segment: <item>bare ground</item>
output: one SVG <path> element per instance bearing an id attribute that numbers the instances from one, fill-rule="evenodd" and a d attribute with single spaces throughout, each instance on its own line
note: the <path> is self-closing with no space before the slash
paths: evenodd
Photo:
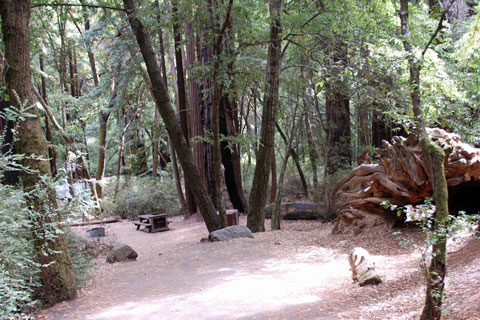
<path id="1" fill-rule="evenodd" d="M 420 266 L 421 254 L 417 249 L 400 247 L 390 228 L 378 227 L 357 236 L 331 234 L 332 225 L 309 221 L 293 222 L 283 221 L 282 230 L 255 234 L 253 239 L 239 239 L 226 242 L 200 243 L 200 239 L 208 234 L 203 222 L 186 221 L 177 216 L 171 220 L 170 231 L 151 234 L 138 231 L 131 222 L 125 221 L 105 226 L 107 235 L 103 241 L 114 243 L 118 241 L 131 245 L 139 254 L 137 261 L 112 264 L 106 264 L 104 256 L 98 259 L 90 280 L 77 299 L 59 304 L 38 314 L 39 319 L 238 319 L 419 319 L 425 296 L 424 278 Z M 480 240 L 470 240 L 449 244 L 447 289 L 448 297 L 445 306 L 450 319 L 480 319 Z M 366 248 L 375 260 L 377 270 L 384 282 L 378 286 L 359 287 L 352 281 L 347 256 L 350 250 L 358 246 Z M 418 231 L 405 229 L 404 234 L 420 243 L 423 239 Z M 85 234 L 87 227 L 76 227 L 76 233 Z M 246 224 L 243 216 L 240 223 Z"/>

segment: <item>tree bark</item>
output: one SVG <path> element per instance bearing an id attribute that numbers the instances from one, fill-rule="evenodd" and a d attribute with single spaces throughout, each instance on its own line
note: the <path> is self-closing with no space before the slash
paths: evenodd
<path id="1" fill-rule="evenodd" d="M 328 152 L 326 164 L 326 173 L 332 177 L 337 171 L 350 168 L 352 159 L 350 117 L 349 98 L 345 92 L 345 87 L 340 80 L 326 83 L 326 110 L 327 132 L 327 138 Z M 334 69 L 342 69 L 346 67 L 347 60 L 346 45 L 336 43 L 336 49 L 333 49 L 333 60 L 335 64 Z"/>
<path id="2" fill-rule="evenodd" d="M 185 174 L 185 178 L 191 187 L 191 190 L 199 207 L 209 232 L 219 229 L 221 226 L 220 220 L 205 188 L 201 181 L 200 175 L 194 164 L 192 154 L 178 122 L 173 109 L 170 104 L 165 84 L 162 78 L 160 68 L 158 64 L 152 47 L 150 38 L 144 26 L 137 16 L 134 0 L 124 0 L 124 5 L 127 12 L 130 24 L 135 35 L 147 67 L 148 72 L 152 85 L 152 94 L 160 114 L 164 121 L 167 130 L 171 138 L 180 162 Z"/>
<path id="3" fill-rule="evenodd" d="M 278 183 L 278 189 L 273 202 L 274 202 L 272 210 L 271 223 L 271 230 L 280 230 L 281 226 L 281 218 L 279 212 L 283 190 L 284 180 L 285 174 L 290 153 L 289 150 L 291 150 L 293 141 L 295 137 L 296 127 L 295 119 L 297 110 L 295 109 L 290 137 L 286 143 L 285 152 L 285 157 L 282 163 L 282 166 L 280 171 L 280 175 Z"/>
<path id="4" fill-rule="evenodd" d="M 189 106 L 191 110 L 190 115 L 190 137 L 197 137 L 202 136 L 200 101 L 199 85 L 191 73 L 188 78 L 188 82 Z M 187 67 L 187 72 L 190 73 L 195 64 L 196 59 L 195 46 L 195 39 L 193 29 L 193 22 L 188 22 L 185 26 L 186 47 Z M 193 155 L 196 166 L 202 175 L 203 169 L 203 160 L 202 151 L 203 147 L 202 143 L 197 142 L 193 144 Z M 186 211 L 185 218 L 189 218 L 192 214 L 196 212 L 196 204 L 193 197 L 187 198 L 188 211 Z"/>
<path id="5" fill-rule="evenodd" d="M 5 48 L 5 56 L 9 66 L 6 76 L 7 90 L 13 104 L 17 109 L 20 105 L 15 98 L 14 91 L 18 95 L 21 101 L 29 106 L 35 102 L 33 87 L 31 79 L 29 40 L 30 0 L 5 0 L 0 2 L 0 13 L 2 20 L 2 31 Z M 57 233 L 56 238 L 50 239 L 42 236 L 42 231 L 33 232 L 35 249 L 41 268 L 40 276 L 42 285 L 39 290 L 41 298 L 45 305 L 49 305 L 72 298 L 76 295 L 76 282 L 72 262 L 70 258 L 64 235 Z M 28 111 L 36 116 L 30 117 L 19 123 L 17 128 L 18 132 L 17 152 L 26 156 L 23 165 L 38 172 L 34 174 L 23 172 L 22 177 L 23 186 L 26 191 L 31 191 L 40 181 L 40 176 L 51 176 L 50 166 L 47 161 L 38 160 L 37 156 L 47 157 L 47 145 L 42 133 L 42 129 L 38 116 L 38 109 L 34 107 Z M 60 215 L 52 217 L 45 212 L 45 207 L 55 210 L 56 203 L 55 192 L 50 192 L 50 199 L 41 199 L 32 195 L 29 200 L 35 210 L 39 212 L 39 224 L 46 225 L 53 222 L 60 222 Z M 42 250 L 45 246 L 57 253 L 47 254 Z"/>
<path id="6" fill-rule="evenodd" d="M 188 145 L 190 148 L 188 120 L 189 116 L 187 106 L 184 65 L 183 62 L 181 28 L 178 13 L 177 0 L 172 1 L 173 26 L 175 55 L 178 95 L 178 110 L 180 121 L 180 125 Z M 185 193 L 186 203 L 194 203 L 192 195 L 187 182 L 185 180 Z M 188 207 L 183 207 L 184 214 L 187 218 L 192 214 L 188 211 L 187 213 Z"/>
<path id="7" fill-rule="evenodd" d="M 310 119 L 308 113 L 307 105 L 305 103 L 305 122 L 307 133 L 307 139 L 309 150 L 309 154 L 310 162 L 312 170 L 313 190 L 312 195 L 313 193 L 313 202 L 320 202 L 319 189 L 318 181 L 317 164 L 316 166 L 317 159 L 317 155 L 314 144 L 313 135 L 314 134 L 310 124 Z"/>
<path id="8" fill-rule="evenodd" d="M 272 0 L 270 10 L 271 21 L 270 30 L 270 42 L 268 50 L 267 73 L 267 86 L 265 91 L 264 104 L 262 115 L 262 127 L 261 138 L 254 175 L 249 201 L 249 213 L 247 219 L 247 227 L 253 232 L 261 232 L 265 231 L 264 223 L 265 219 L 265 214 L 264 209 L 266 202 L 269 177 L 271 166 L 271 160 L 274 150 L 274 140 L 275 124 L 278 104 L 279 79 L 281 62 L 282 22 L 282 0 Z"/>
<path id="9" fill-rule="evenodd" d="M 272 204 L 275 200 L 277 192 L 277 176 L 276 159 L 275 154 L 274 152 L 272 156 L 271 173 L 272 174 L 271 181 L 271 188 L 270 201 Z M 289 155 L 288 148 L 285 152 L 286 157 L 284 158 L 288 158 L 288 153 Z"/>
<path id="10" fill-rule="evenodd" d="M 52 144 L 52 136 L 50 122 L 48 117 L 45 118 L 46 130 L 46 138 L 48 145 L 49 143 L 48 152 L 50 165 L 53 178 L 57 175 L 56 157 L 56 153 L 54 147 L 50 144 Z M 45 78 L 42 74 L 41 79 L 41 90 L 42 98 L 47 102 L 46 82 Z M 44 63 L 43 54 L 40 54 L 39 57 L 40 70 L 44 73 Z"/>
<path id="11" fill-rule="evenodd" d="M 183 213 L 185 218 L 190 217 L 188 205 L 183 192 L 180 177 L 180 173 L 178 167 L 176 154 L 173 145 L 171 138 L 169 136 L 168 142 L 169 150 L 170 152 L 173 170 L 177 193 L 181 206 L 182 213 Z M 167 74 L 165 54 L 165 47 L 164 42 L 163 33 L 161 29 L 159 29 L 158 33 L 160 52 L 160 64 L 162 75 L 163 80 L 166 87 L 168 82 L 167 79 Z M 158 108 L 154 108 L 156 109 L 155 114 L 156 123 L 159 116 Z M 158 24 L 162 21 L 158 12 L 157 17 Z M 156 7 L 159 11 L 159 4 L 158 0 L 156 0 Z"/>
<path id="12" fill-rule="evenodd" d="M 103 186 L 102 182 L 104 175 L 106 163 L 106 147 L 108 128 L 108 121 L 111 111 L 109 110 L 113 107 L 117 94 L 115 84 L 115 80 L 113 80 L 112 95 L 106 111 L 102 109 L 99 114 L 99 131 L 98 156 L 97 169 L 95 177 L 96 183 L 95 185 L 97 197 L 103 200 Z M 97 70 L 95 56 L 90 43 L 86 43 L 86 48 L 88 57 L 93 80 L 96 87 L 99 87 L 99 78 Z M 86 11 L 87 7 L 82 7 L 83 11 L 85 26 L 85 32 L 90 31 L 90 20 Z M 85 5 L 85 0 L 81 0 L 81 4 Z"/>

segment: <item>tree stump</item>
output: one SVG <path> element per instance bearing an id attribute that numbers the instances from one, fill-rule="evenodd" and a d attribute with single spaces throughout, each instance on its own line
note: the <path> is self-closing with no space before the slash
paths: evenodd
<path id="1" fill-rule="evenodd" d="M 357 282 L 361 286 L 369 284 L 374 284 L 376 285 L 382 283 L 382 281 L 375 270 L 375 265 L 370 256 L 367 250 L 357 247 L 352 250 L 349 255 L 349 262 L 351 267 L 352 275 L 353 280 Z"/>

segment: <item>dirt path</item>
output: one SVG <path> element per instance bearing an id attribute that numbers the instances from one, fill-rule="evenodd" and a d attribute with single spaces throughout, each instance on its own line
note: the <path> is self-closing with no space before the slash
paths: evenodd
<path id="1" fill-rule="evenodd" d="M 93 320 L 118 319 L 350 319 L 418 319 L 424 300 L 424 280 L 419 266 L 420 253 L 411 249 L 400 248 L 390 230 L 381 228 L 355 237 L 330 234 L 332 225 L 315 222 L 284 222 L 282 230 L 255 234 L 255 239 L 240 239 L 227 242 L 199 243 L 200 239 L 208 234 L 202 222 L 186 222 L 179 218 L 173 218 L 168 232 L 150 234 L 136 231 L 132 223 L 127 221 L 106 226 L 106 241 L 120 241 L 131 245 L 139 254 L 138 261 L 112 264 L 105 264 L 105 256 L 97 261 L 98 267 L 92 274 L 92 279 L 78 298 L 55 306 L 39 314 L 37 319 L 89 319 Z M 480 285 L 480 241 L 472 240 L 449 248 L 450 280 L 456 282 L 447 289 L 450 296 L 446 307 L 451 310 L 451 319 L 480 319 L 479 291 Z M 347 257 L 348 252 L 355 246 L 361 246 L 369 250 L 376 261 L 377 269 L 384 282 L 381 286 L 360 288 L 352 282 Z M 406 231 L 410 237 L 422 241 L 417 231 Z M 84 234 L 86 227 L 78 227 L 76 231 Z"/>

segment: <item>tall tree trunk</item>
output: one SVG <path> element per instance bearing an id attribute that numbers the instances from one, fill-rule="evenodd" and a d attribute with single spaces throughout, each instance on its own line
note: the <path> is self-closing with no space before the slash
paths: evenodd
<path id="1" fill-rule="evenodd" d="M 2 31 L 5 48 L 5 56 L 9 66 L 6 76 L 6 81 L 8 88 L 8 93 L 14 106 L 18 108 L 19 104 L 14 97 L 14 90 L 22 101 L 30 105 L 35 101 L 33 86 L 31 79 L 29 42 L 30 0 L 5 0 L 0 2 L 0 13 L 2 20 Z M 42 231 L 33 232 L 35 249 L 41 268 L 40 276 L 42 285 L 39 290 L 42 301 L 48 306 L 58 302 L 72 298 L 76 295 L 76 282 L 73 267 L 63 233 L 57 233 L 54 239 L 41 235 Z M 47 157 L 47 145 L 42 133 L 42 129 L 38 116 L 38 109 L 34 107 L 29 112 L 35 115 L 26 119 L 18 124 L 18 134 L 17 153 L 27 155 L 22 164 L 33 170 L 38 170 L 36 174 L 23 173 L 22 181 L 25 191 L 31 191 L 39 182 L 42 175 L 51 176 L 49 162 L 38 160 L 38 156 Z M 45 206 L 54 210 L 56 205 L 55 192 L 51 191 L 49 199 L 41 199 L 31 194 L 29 201 L 39 213 L 39 223 L 45 226 L 55 221 L 60 222 L 60 215 L 50 216 L 45 211 Z M 44 246 L 56 253 L 46 254 Z"/>
<path id="2" fill-rule="evenodd" d="M 331 176 L 340 170 L 348 169 L 351 165 L 352 155 L 351 144 L 349 96 L 345 93 L 345 85 L 339 81 L 334 81 L 326 84 L 326 109 L 328 155 L 326 163 L 326 173 Z M 337 46 L 333 51 L 333 61 L 335 64 L 334 69 L 344 69 L 347 63 L 347 57 L 346 46 L 342 44 L 337 44 Z"/>
<path id="3" fill-rule="evenodd" d="M 280 172 L 280 175 L 278 183 L 278 189 L 274 199 L 273 204 L 271 220 L 271 230 L 280 230 L 281 226 L 280 224 L 281 218 L 279 212 L 283 190 L 284 180 L 285 174 L 290 153 L 289 150 L 291 150 L 293 141 L 295 137 L 296 127 L 295 118 L 297 109 L 295 109 L 292 127 L 289 139 L 286 143 L 285 152 L 285 157 L 283 160 Z"/>
<path id="4" fill-rule="evenodd" d="M 221 156 L 224 169 L 225 181 L 230 200 L 234 208 L 239 210 L 239 212 L 247 213 L 248 211 L 247 203 L 243 189 L 241 169 L 240 158 L 241 152 L 239 144 L 228 145 L 228 142 L 222 140 L 221 145 Z M 224 135 L 233 137 L 238 135 L 240 132 L 238 120 L 238 109 L 234 98 L 230 101 L 229 97 L 223 96 L 222 103 L 220 109 L 220 133 Z M 233 87 L 231 89 L 233 92 Z"/>
<path id="5" fill-rule="evenodd" d="M 150 38 L 144 26 L 137 16 L 134 0 L 124 0 L 124 5 L 128 15 L 130 24 L 135 35 L 147 67 L 148 72 L 152 85 L 152 94 L 172 141 L 185 175 L 185 178 L 191 187 L 191 190 L 199 207 L 204 220 L 209 231 L 218 230 L 221 226 L 220 220 L 205 187 L 201 181 L 200 175 L 194 164 L 192 155 L 172 107 L 171 107 L 166 87 L 161 75 L 161 71 L 156 59 L 151 42 Z"/>
<path id="6" fill-rule="evenodd" d="M 319 202 L 320 200 L 318 180 L 317 165 L 316 166 L 317 158 L 317 154 L 315 150 L 313 135 L 313 131 L 311 127 L 309 115 L 305 100 L 305 124 L 307 132 L 307 139 L 309 150 L 309 154 L 310 162 L 312 170 L 313 190 L 312 194 L 313 194 L 313 202 Z"/>
<path id="7" fill-rule="evenodd" d="M 45 118 L 46 130 L 46 138 L 48 145 L 49 143 L 48 152 L 50 165 L 53 178 L 57 175 L 56 157 L 56 153 L 52 143 L 53 138 L 52 137 L 50 122 L 48 117 Z M 41 80 L 41 90 L 42 98 L 47 102 L 46 82 L 45 78 L 42 73 Z M 43 54 L 39 55 L 40 70 L 44 73 L 44 59 Z"/>
<path id="8" fill-rule="evenodd" d="M 177 0 L 172 0 L 172 9 L 174 24 L 173 22 L 174 43 L 177 81 L 178 95 L 178 108 L 181 128 L 187 142 L 187 144 L 190 148 L 188 122 L 189 116 L 187 110 L 186 88 L 185 83 L 182 49 L 181 27 L 180 27 L 177 4 Z M 192 195 L 187 182 L 185 180 L 185 197 L 187 203 L 194 204 Z M 187 218 L 192 214 L 184 209 L 184 213 Z"/>
<path id="9" fill-rule="evenodd" d="M 122 162 L 124 157 L 125 143 L 125 136 L 128 129 L 137 115 L 138 111 L 138 109 L 134 113 L 130 119 L 127 119 L 128 115 L 128 107 L 125 113 L 125 121 L 124 119 L 125 124 L 121 134 L 120 145 L 118 160 L 117 165 L 117 174 L 116 185 L 114 195 L 115 200 L 116 200 L 120 187 L 120 182 L 121 172 Z"/>
<path id="10" fill-rule="evenodd" d="M 202 136 L 202 131 L 200 113 L 201 115 L 200 106 L 200 98 L 199 85 L 192 74 L 188 76 L 189 104 L 191 110 L 190 115 L 190 136 L 195 137 Z M 195 40 L 193 29 L 193 22 L 188 22 L 185 26 L 186 46 L 187 68 L 187 72 L 191 73 L 192 68 L 194 67 L 196 61 Z M 195 164 L 202 175 L 203 169 L 203 159 L 202 152 L 203 144 L 198 142 L 193 144 L 193 155 L 195 162 Z M 192 196 L 190 199 L 187 199 L 188 209 L 187 215 L 184 216 L 187 218 L 191 215 L 196 212 L 196 205 Z"/>
<path id="11" fill-rule="evenodd" d="M 97 197 L 101 199 L 103 198 L 103 186 L 102 182 L 104 175 L 106 163 L 106 145 L 107 139 L 108 121 L 110 114 L 110 110 L 112 107 L 117 95 L 115 86 L 115 82 L 113 79 L 113 93 L 106 111 L 102 109 L 99 114 L 99 129 L 98 156 L 97 169 L 95 177 L 96 183 L 95 185 Z M 92 49 L 92 45 L 89 41 L 86 45 L 86 48 L 88 57 L 93 80 L 96 87 L 99 87 L 99 78 L 97 70 L 95 56 Z M 85 32 L 90 31 L 90 22 L 86 7 L 82 6 L 85 25 Z M 81 4 L 85 5 L 85 0 L 81 0 Z"/>
<path id="12" fill-rule="evenodd" d="M 107 139 L 108 119 L 110 115 L 110 112 L 101 110 L 99 114 L 99 134 L 98 161 L 96 175 L 96 191 L 99 198 L 103 198 L 104 194 L 103 191 L 103 186 L 102 181 L 104 176 L 106 163 L 106 147 Z M 109 105 L 114 103 L 116 92 L 114 92 L 110 100 Z"/>
<path id="13" fill-rule="evenodd" d="M 172 164 L 177 193 L 181 206 L 182 213 L 183 213 L 185 218 L 187 218 L 191 215 L 188 207 L 187 202 L 184 196 L 180 179 L 180 173 L 178 168 L 177 161 L 176 153 L 174 149 L 172 140 L 170 136 L 168 141 Z M 163 81 L 167 86 L 167 76 L 165 56 L 165 48 L 164 44 L 163 33 L 161 29 L 158 31 L 159 43 L 160 47 L 161 67 Z M 156 109 L 156 116 L 160 114 L 157 107 Z M 157 16 L 157 19 L 160 23 L 160 16 Z M 156 3 L 157 7 L 159 7 L 158 0 Z"/>
<path id="14" fill-rule="evenodd" d="M 212 123 L 213 145 L 213 163 L 215 187 L 216 205 L 221 217 L 222 224 L 225 228 L 227 225 L 227 218 L 224 203 L 222 183 L 222 171 L 221 167 L 222 159 L 220 137 L 220 106 L 223 94 L 224 85 L 220 72 L 222 61 L 221 55 L 224 51 L 225 43 L 224 45 L 225 34 L 230 25 L 231 20 L 230 16 L 233 4 L 233 0 L 230 0 L 228 4 L 228 9 L 222 26 L 214 39 L 214 44 L 213 48 L 214 52 L 213 74 L 212 79 L 214 88 L 213 97 Z M 210 6 L 210 11 L 213 12 L 216 8 Z M 212 14 L 212 21 L 215 21 L 216 16 Z"/>
<path id="15" fill-rule="evenodd" d="M 272 204 L 275 200 L 275 199 L 277 192 L 277 174 L 276 161 L 275 152 L 274 154 L 273 152 L 271 162 L 272 160 L 271 169 L 271 175 L 272 173 L 271 182 L 271 188 L 270 201 Z M 289 154 L 288 149 L 285 154 Z"/>
<path id="16" fill-rule="evenodd" d="M 442 305 L 444 293 L 444 280 L 447 272 L 446 259 L 446 252 L 447 234 L 443 231 L 447 227 L 448 215 L 448 189 L 444 170 L 445 154 L 442 148 L 430 139 L 426 132 L 424 120 L 422 116 L 422 110 L 420 88 L 420 75 L 421 63 L 415 55 L 411 41 L 411 36 L 409 26 L 409 8 L 408 0 L 401 0 L 399 14 L 401 22 L 401 30 L 404 49 L 407 55 L 410 72 L 410 77 L 409 81 L 411 90 L 411 96 L 415 125 L 414 132 L 420 137 L 423 154 L 430 170 L 429 177 L 432 181 L 433 189 L 433 197 L 436 209 L 435 211 L 434 234 L 436 240 L 432 246 L 432 257 L 427 275 L 427 283 L 425 305 L 421 316 L 421 320 L 439 320 L 443 318 Z M 429 44 L 433 41 L 440 30 L 449 8 L 447 8 L 441 15 L 437 29 L 422 53 L 422 58 L 428 48 Z"/>
<path id="17" fill-rule="evenodd" d="M 274 150 L 274 137 L 276 117 L 278 104 L 279 79 L 281 62 L 282 22 L 282 0 L 272 0 L 270 8 L 271 23 L 270 28 L 270 41 L 268 50 L 267 73 L 267 81 L 264 100 L 264 106 L 262 114 L 262 127 L 261 138 L 254 175 L 249 201 L 249 211 L 247 219 L 247 227 L 254 232 L 261 232 L 265 231 L 264 222 L 265 218 L 264 207 L 266 203 L 268 183 L 271 166 L 271 160 Z"/>

